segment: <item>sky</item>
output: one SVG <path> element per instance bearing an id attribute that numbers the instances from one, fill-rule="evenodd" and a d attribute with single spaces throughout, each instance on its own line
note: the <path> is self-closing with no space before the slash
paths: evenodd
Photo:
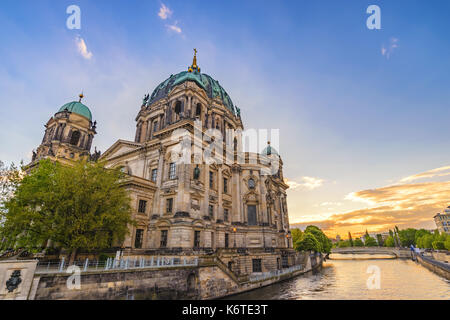
<path id="1" fill-rule="evenodd" d="M 65 103 L 76 99 L 81 90 L 98 126 L 93 145 L 103 152 L 118 139 L 134 140 L 135 121 L 143 96 L 172 74 L 186 70 L 192 61 L 193 48 L 197 48 L 198 63 L 202 70 L 219 81 L 240 109 L 245 128 L 280 129 L 279 151 L 284 163 L 283 172 L 291 187 L 288 191 L 288 207 L 291 224 L 303 227 L 312 224 L 320 225 L 330 236 L 386 231 L 396 225 L 400 228 L 435 228 L 433 216 L 450 204 L 450 151 L 448 147 L 450 106 L 450 18 L 450 1 L 423 1 L 407 0 L 385 1 L 239 1 L 105 1 L 46 1 L 2 0 L 0 11 L 0 127 L 0 160 L 7 162 L 30 161 L 32 152 L 42 141 L 45 123 Z M 70 5 L 78 5 L 81 13 L 81 29 L 68 29 L 66 22 L 71 15 L 65 12 Z M 380 6 L 381 29 L 368 29 L 366 22 L 370 15 L 366 11 L 370 5 Z"/>

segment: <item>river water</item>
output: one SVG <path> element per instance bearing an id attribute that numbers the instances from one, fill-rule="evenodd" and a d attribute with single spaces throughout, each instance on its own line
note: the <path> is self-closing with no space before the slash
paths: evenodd
<path id="1" fill-rule="evenodd" d="M 332 260 L 328 260 L 323 264 L 323 268 L 315 274 L 309 273 L 284 282 L 230 297 L 230 299 L 256 300 L 285 299 L 291 300 L 312 299 L 331 299 L 354 300 L 363 299 L 376 300 L 385 299 L 389 300 L 398 299 L 450 299 L 450 281 L 435 274 L 419 264 L 410 260 L 389 259 L 389 256 L 342 255 L 331 255 Z"/>

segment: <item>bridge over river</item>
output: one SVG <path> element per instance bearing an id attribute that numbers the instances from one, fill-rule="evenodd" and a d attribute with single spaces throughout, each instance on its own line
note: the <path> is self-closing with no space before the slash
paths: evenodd
<path id="1" fill-rule="evenodd" d="M 392 258 L 411 258 L 411 253 L 410 249 L 401 248 L 381 247 L 347 247 L 345 248 L 332 248 L 330 256 L 329 254 L 329 259 L 333 259 L 333 255 L 337 254 L 360 255 L 372 255 L 377 256 L 375 255 L 389 256 Z"/>

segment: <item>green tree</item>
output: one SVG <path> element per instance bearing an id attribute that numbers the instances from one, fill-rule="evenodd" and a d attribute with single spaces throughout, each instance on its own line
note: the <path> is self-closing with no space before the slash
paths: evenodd
<path id="1" fill-rule="evenodd" d="M 342 240 L 340 242 L 339 240 L 338 246 L 339 248 L 343 248 L 350 247 L 350 243 L 348 241 Z"/>
<path id="2" fill-rule="evenodd" d="M 305 230 L 305 233 L 309 233 L 313 234 L 316 239 L 318 240 L 319 244 L 320 247 L 319 252 L 330 253 L 331 251 L 332 243 L 330 239 L 325 235 L 321 229 L 316 226 L 309 225 Z"/>
<path id="3" fill-rule="evenodd" d="M 434 240 L 433 235 L 431 234 L 426 234 L 424 235 L 418 239 L 417 244 L 418 247 L 426 249 L 431 249 L 433 248 L 432 244 Z"/>
<path id="4" fill-rule="evenodd" d="M 449 234 L 446 238 L 445 242 L 444 243 L 445 248 L 450 251 L 450 236 Z"/>
<path id="5" fill-rule="evenodd" d="M 419 239 L 420 238 L 424 236 L 425 235 L 429 235 L 431 234 L 428 230 L 422 229 L 420 229 L 416 231 L 415 236 L 415 245 L 418 247 L 420 247 L 418 243 Z"/>
<path id="6" fill-rule="evenodd" d="M 4 217 L 7 212 L 6 208 L 4 207 L 4 203 L 12 197 L 20 181 L 23 174 L 19 168 L 12 163 L 8 166 L 1 161 L 0 162 L 0 229 L 4 224 Z M 0 251 L 6 249 L 14 247 L 16 241 L 13 241 L 0 234 Z"/>
<path id="7" fill-rule="evenodd" d="M 364 245 L 363 241 L 359 238 L 356 238 L 354 242 L 354 246 L 357 247 L 363 247 Z"/>
<path id="8" fill-rule="evenodd" d="M 438 250 L 445 250 L 445 242 L 440 240 L 437 240 L 432 242 L 433 249 Z"/>
<path id="9" fill-rule="evenodd" d="M 88 250 L 108 248 L 114 243 L 123 241 L 130 225 L 134 224 L 130 214 L 130 200 L 125 189 L 120 184 L 125 175 L 118 169 L 105 169 L 102 163 L 94 163 L 82 161 L 76 163 L 72 166 L 66 166 L 46 160 L 42 160 L 37 167 L 16 184 L 12 197 L 3 202 L 0 220 L 4 221 L 0 228 L 0 237 L 15 242 L 16 246 L 34 252 L 45 246 L 49 239 L 72 252 L 70 262 L 75 259 L 77 249 L 82 248 Z"/>
<path id="10" fill-rule="evenodd" d="M 349 240 L 348 240 L 351 247 L 355 246 L 354 245 L 354 244 L 351 233 L 349 232 L 348 231 Z"/>
<path id="11" fill-rule="evenodd" d="M 415 237 L 417 230 L 412 228 L 407 228 L 409 229 L 401 230 L 400 230 L 398 234 L 402 246 L 406 247 L 410 247 L 412 245 L 416 245 L 416 237 Z"/>
<path id="12" fill-rule="evenodd" d="M 291 229 L 292 240 L 294 244 L 299 240 L 301 240 L 302 236 L 303 236 L 303 232 L 298 228 L 293 228 L 295 229 Z"/>
<path id="13" fill-rule="evenodd" d="M 384 242 L 381 234 L 377 234 L 376 236 L 377 238 L 378 246 L 383 246 Z"/>
<path id="14" fill-rule="evenodd" d="M 320 244 L 313 234 L 305 232 L 300 240 L 297 241 L 294 245 L 295 250 L 300 251 L 311 251 L 320 252 L 321 248 Z"/>
<path id="15" fill-rule="evenodd" d="M 384 244 L 387 247 L 394 247 L 395 245 L 394 239 L 393 236 L 388 236 L 385 241 Z"/>
<path id="16" fill-rule="evenodd" d="M 376 240 L 372 237 L 368 236 L 365 237 L 365 243 L 364 241 L 365 246 L 369 247 L 376 246 L 377 246 Z"/>

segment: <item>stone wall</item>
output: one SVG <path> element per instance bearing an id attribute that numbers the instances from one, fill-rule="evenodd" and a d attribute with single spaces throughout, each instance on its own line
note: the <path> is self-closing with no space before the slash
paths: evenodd
<path id="1" fill-rule="evenodd" d="M 448 263 L 450 260 L 450 251 L 434 251 L 430 254 L 432 254 L 433 259 L 441 262 Z"/>
<path id="2" fill-rule="evenodd" d="M 80 288 L 75 288 L 76 282 L 70 281 L 74 278 L 74 274 L 58 273 L 35 273 L 36 261 L 11 261 L 0 263 L 0 284 L 6 288 L 5 282 L 14 270 L 22 270 L 22 282 L 11 295 L 0 295 L 0 299 L 70 300 L 115 300 L 134 299 L 138 300 L 175 299 L 215 299 L 243 292 L 276 283 L 310 271 L 315 267 L 320 267 L 322 257 L 317 257 L 312 266 L 309 253 L 297 253 L 291 258 L 303 266 L 302 269 L 281 275 L 276 275 L 257 281 L 249 281 L 248 276 L 238 276 L 229 270 L 227 265 L 217 257 L 212 256 L 207 259 L 203 259 L 199 266 L 192 267 L 187 266 L 160 268 L 145 268 L 141 269 L 88 271 L 80 273 Z M 276 262 L 277 255 L 261 254 L 271 266 Z M 240 257 L 244 260 L 243 264 L 250 263 L 253 255 Z M 263 264 L 263 269 L 268 268 Z"/>
<path id="3" fill-rule="evenodd" d="M 37 263 L 37 260 L 7 260 L 3 261 L 0 261 L 0 300 L 25 300 L 29 299 L 29 294 L 33 291 L 32 287 L 34 283 L 33 278 Z M 11 278 L 15 271 L 20 272 L 20 274 L 16 281 L 17 285 L 13 285 L 11 293 L 7 288 L 7 283 Z"/>
<path id="4" fill-rule="evenodd" d="M 199 269 L 199 280 L 200 294 L 199 299 L 209 299 L 221 297 L 229 295 L 234 293 L 239 290 L 239 285 L 234 281 L 218 267 L 214 266 L 215 267 L 207 267 Z"/>
<path id="5" fill-rule="evenodd" d="M 158 299 L 194 299 L 199 295 L 198 278 L 199 271 L 198 268 L 185 268 L 179 268 L 143 270 L 125 270 L 94 273 L 85 272 L 81 274 L 81 289 L 69 289 L 66 282 L 71 274 L 51 274 L 41 275 L 35 297 L 36 300 L 56 300 L 60 299 L 69 300 L 78 300 L 82 299 L 91 300 L 104 300 L 143 299 L 149 300 Z"/>
<path id="6" fill-rule="evenodd" d="M 420 255 L 416 256 L 418 262 L 423 266 L 437 274 L 447 279 L 448 280 L 450 280 L 450 266 L 447 264 L 434 260 L 430 258 L 424 257 Z"/>

